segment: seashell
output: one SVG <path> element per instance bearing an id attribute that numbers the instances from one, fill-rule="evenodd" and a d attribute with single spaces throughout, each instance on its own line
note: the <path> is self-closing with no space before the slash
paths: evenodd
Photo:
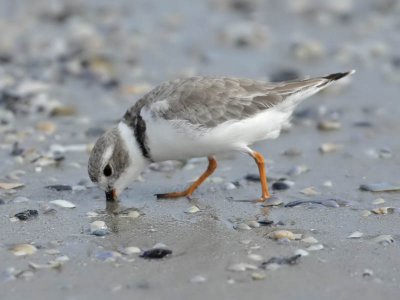
<path id="1" fill-rule="evenodd" d="M 309 251 L 318 251 L 324 249 L 324 246 L 321 244 L 315 244 L 310 246 L 306 249 Z"/>
<path id="2" fill-rule="evenodd" d="M 192 214 L 199 212 L 201 210 L 196 206 L 192 206 L 184 212 Z"/>
<path id="3" fill-rule="evenodd" d="M 133 246 L 128 246 L 130 247 L 126 247 L 124 250 L 124 253 L 127 255 L 137 254 L 141 252 L 141 249 L 137 247 Z"/>
<path id="4" fill-rule="evenodd" d="M 99 236 L 103 236 L 109 233 L 108 228 L 104 221 L 95 221 L 90 224 L 90 233 L 93 235 Z"/>
<path id="5" fill-rule="evenodd" d="M 241 223 L 237 225 L 234 228 L 237 230 L 245 231 L 246 230 L 251 230 L 251 227 L 248 225 L 244 223 Z"/>
<path id="6" fill-rule="evenodd" d="M 54 200 L 50 201 L 50 203 L 63 208 L 69 208 L 71 209 L 76 207 L 76 205 L 66 200 L 58 199 L 56 200 Z"/>
<path id="7" fill-rule="evenodd" d="M 336 152 L 342 149 L 344 146 L 340 144 L 330 143 L 324 143 L 320 145 L 319 150 L 322 154 Z"/>
<path id="8" fill-rule="evenodd" d="M 10 183 L 0 182 L 0 189 L 7 190 L 16 189 L 24 186 L 24 184 L 22 183 Z"/>
<path id="9" fill-rule="evenodd" d="M 319 192 L 313 187 L 308 187 L 304 189 L 299 192 L 307 196 L 314 196 L 319 194 Z"/>
<path id="10" fill-rule="evenodd" d="M 295 240 L 301 239 L 302 235 L 303 234 L 294 234 L 293 232 L 286 230 L 279 230 L 271 232 L 267 236 L 270 238 L 276 240 L 284 239 Z"/>
<path id="11" fill-rule="evenodd" d="M 322 131 L 332 131 L 341 129 L 341 123 L 337 121 L 329 120 L 323 120 L 318 123 L 317 128 Z"/>
<path id="12" fill-rule="evenodd" d="M 385 244 L 383 245 L 394 243 L 394 238 L 390 235 L 380 235 L 376 237 L 372 240 L 375 242 L 381 244 Z"/>
<path id="13" fill-rule="evenodd" d="M 380 207 L 378 208 L 372 209 L 371 212 L 375 214 L 385 215 L 389 213 L 390 213 L 390 214 L 394 212 L 394 208 L 392 207 Z"/>
<path id="14" fill-rule="evenodd" d="M 254 272 L 251 274 L 251 278 L 254 280 L 263 280 L 267 277 L 266 276 L 265 272 Z"/>
<path id="15" fill-rule="evenodd" d="M 256 221 L 252 220 L 254 221 L 251 221 L 247 222 L 247 225 L 252 228 L 258 228 L 260 227 L 260 223 Z"/>
<path id="16" fill-rule="evenodd" d="M 303 257 L 304 256 L 308 256 L 309 254 L 309 252 L 305 250 L 301 249 L 297 249 L 294 253 L 295 255 L 299 255 Z"/>
<path id="17" fill-rule="evenodd" d="M 250 254 L 249 253 L 248 258 L 255 261 L 262 261 L 263 259 L 263 257 L 261 255 L 257 254 Z"/>
<path id="18" fill-rule="evenodd" d="M 356 231 L 354 232 L 347 237 L 349 239 L 356 239 L 361 238 L 364 234 L 362 232 Z"/>
<path id="19" fill-rule="evenodd" d="M 385 203 L 385 200 L 382 198 L 379 198 L 375 199 L 372 203 L 372 204 L 377 205 Z"/>
<path id="20" fill-rule="evenodd" d="M 235 272 L 242 272 L 248 270 L 256 270 L 257 268 L 256 266 L 246 263 L 235 263 L 237 264 L 233 264 L 229 266 L 228 266 L 227 270 Z"/>
<path id="21" fill-rule="evenodd" d="M 382 182 L 382 183 L 367 184 L 363 184 L 360 186 L 360 190 L 366 191 L 377 192 L 383 192 L 396 191 L 400 191 L 400 186 L 398 185 L 393 185 L 389 183 Z"/>
<path id="22" fill-rule="evenodd" d="M 28 244 L 19 244 L 10 248 L 10 251 L 16 256 L 26 256 L 35 254 L 37 252 L 37 248 L 35 246 Z"/>
<path id="23" fill-rule="evenodd" d="M 301 241 L 305 243 L 311 244 L 315 244 L 318 243 L 318 240 L 311 236 L 305 238 L 304 237 Z"/>

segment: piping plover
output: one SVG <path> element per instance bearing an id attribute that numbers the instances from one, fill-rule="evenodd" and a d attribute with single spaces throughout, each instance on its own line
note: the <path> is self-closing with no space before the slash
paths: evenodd
<path id="1" fill-rule="evenodd" d="M 149 163 L 170 160 L 180 160 L 195 157 L 208 157 L 208 168 L 193 184 L 183 191 L 155 195 L 159 198 L 173 198 L 190 196 L 218 166 L 214 154 L 229 151 L 238 151 L 249 154 L 256 162 L 260 176 L 262 195 L 257 201 L 264 201 L 270 197 L 263 155 L 248 147 L 259 140 L 278 138 L 282 127 L 287 126 L 294 108 L 303 100 L 342 78 L 354 73 L 350 71 L 311 79 L 273 83 L 254 80 L 223 77 L 194 77 L 166 82 L 155 88 L 140 99 L 127 111 L 117 127 L 110 129 L 97 140 L 89 158 L 88 171 L 90 178 L 104 190 L 108 201 L 113 201 L 144 169 Z"/>

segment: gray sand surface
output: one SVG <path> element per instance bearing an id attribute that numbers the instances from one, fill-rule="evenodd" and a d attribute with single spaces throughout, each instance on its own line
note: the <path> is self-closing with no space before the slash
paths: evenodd
<path id="1" fill-rule="evenodd" d="M 400 82 L 399 29 L 400 1 L 237 1 L 221 0 L 199 1 L 97 1 L 19 1 L 1 0 L 0 5 L 0 183 L 23 183 L 24 187 L 8 190 L 0 189 L 0 299 L 198 299 L 399 299 L 400 295 L 400 192 L 371 192 L 359 190 L 360 185 L 384 182 L 400 186 L 400 111 L 399 86 Z M 127 108 L 148 90 L 164 80 L 198 74 L 272 79 L 287 70 L 301 77 L 323 75 L 357 69 L 351 79 L 309 99 L 299 106 L 291 128 L 277 139 L 258 143 L 254 148 L 265 155 L 270 186 L 280 177 L 295 182 L 288 190 L 273 192 L 285 204 L 298 200 L 332 200 L 327 205 L 305 204 L 294 207 L 266 207 L 246 201 L 260 196 L 260 183 L 245 180 L 247 174 L 258 174 L 252 158 L 236 153 L 218 155 L 219 168 L 209 181 L 199 188 L 192 199 L 156 200 L 154 194 L 182 189 L 206 168 L 206 159 L 165 165 L 171 170 L 150 169 L 121 196 L 119 205 L 106 207 L 104 193 L 90 183 L 87 173 L 88 150 L 101 132 L 115 124 Z M 282 266 L 276 270 L 262 270 L 260 265 L 273 257 L 287 257 L 312 245 L 300 240 L 271 240 L 267 234 L 282 229 L 314 237 L 323 248 L 299 259 L 298 264 Z M 160 260 L 146 260 L 135 254 L 127 255 L 125 248 L 131 245 L 147 251 L 160 242 L 174 253 Z M 33 255 L 15 256 L 10 249 L 19 244 L 32 244 L 38 249 Z M 105 221 L 109 231 L 104 237 L 90 234 L 90 222 Z M 270 219 L 275 224 L 246 230 L 235 229 L 239 224 Z M 318 121 L 339 121 L 341 129 L 325 131 L 317 129 Z M 17 220 L 14 215 L 27 209 L 38 210 L 38 216 L 26 221 Z M 341 144 L 341 148 L 331 153 L 320 153 L 319 148 L 322 143 Z M 72 209 L 58 207 L 48 202 L 57 199 L 68 200 L 77 206 Z M 236 272 L 228 270 L 238 263 L 249 263 L 257 269 Z M 296 176 L 287 174 L 293 167 L 305 164 L 310 170 Z M 47 189 L 47 185 L 70 185 L 74 190 L 58 191 Z M 366 213 L 380 207 L 390 207 L 387 214 Z M 124 209 L 137 209 L 140 214 L 137 218 L 127 216 Z M 289 149 L 297 149 L 301 155 L 291 156 L 282 154 Z M 33 264 L 45 265 L 59 259 L 51 268 L 35 268 Z M 346 238 L 356 230 L 364 234 L 359 238 Z M 391 235 L 386 242 L 378 243 L 375 237 Z M 316 192 L 308 195 L 300 192 L 312 186 Z M 191 206 L 198 206 L 200 212 L 186 213 Z M 372 204 L 378 198 L 384 198 L 384 203 Z M 14 142 L 19 145 L 11 156 Z"/>

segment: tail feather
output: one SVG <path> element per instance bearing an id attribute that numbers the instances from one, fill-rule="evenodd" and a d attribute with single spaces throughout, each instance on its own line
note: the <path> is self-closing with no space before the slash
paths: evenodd
<path id="1" fill-rule="evenodd" d="M 350 70 L 352 71 L 341 73 L 337 73 L 331 74 L 327 76 L 323 77 L 324 78 L 330 81 L 335 81 L 340 79 L 349 75 L 351 75 L 355 73 L 355 70 Z"/>

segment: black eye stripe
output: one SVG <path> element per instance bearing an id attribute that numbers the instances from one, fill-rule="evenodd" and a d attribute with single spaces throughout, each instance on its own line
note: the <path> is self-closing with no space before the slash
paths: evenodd
<path id="1" fill-rule="evenodd" d="M 110 165 L 106 165 L 103 171 L 104 176 L 108 177 L 112 175 L 112 169 Z"/>

